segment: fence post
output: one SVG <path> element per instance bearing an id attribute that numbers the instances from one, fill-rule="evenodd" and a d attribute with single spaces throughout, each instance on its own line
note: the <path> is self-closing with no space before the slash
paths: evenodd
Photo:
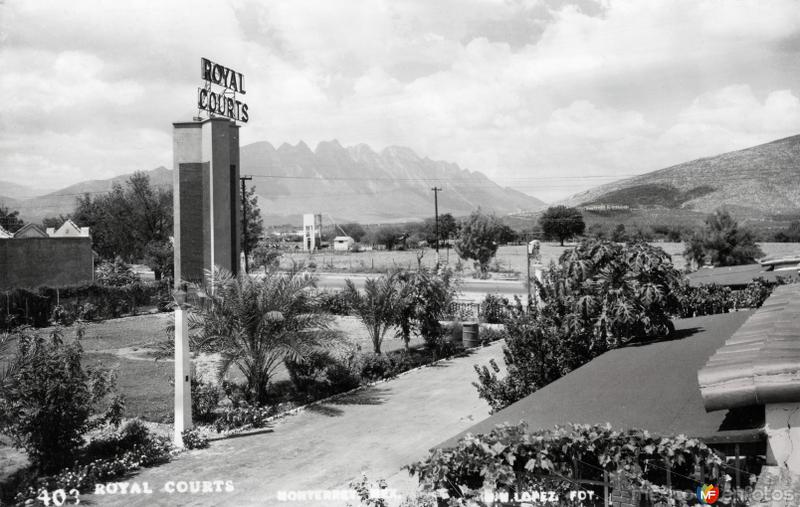
<path id="1" fill-rule="evenodd" d="M 609 498 L 609 480 L 608 473 L 605 469 L 603 472 L 604 492 L 604 507 L 609 507 L 611 506 Z"/>

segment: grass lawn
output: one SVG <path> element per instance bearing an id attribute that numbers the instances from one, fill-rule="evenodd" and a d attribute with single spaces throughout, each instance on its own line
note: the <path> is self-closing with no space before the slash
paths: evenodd
<path id="1" fill-rule="evenodd" d="M 132 360 L 108 353 L 87 353 L 83 359 L 83 365 L 88 366 L 99 366 L 115 370 L 118 374 L 117 383 L 118 391 L 125 396 L 125 417 L 137 417 L 156 422 L 171 423 L 173 418 L 173 389 L 172 384 L 174 368 L 173 362 L 148 360 Z"/>

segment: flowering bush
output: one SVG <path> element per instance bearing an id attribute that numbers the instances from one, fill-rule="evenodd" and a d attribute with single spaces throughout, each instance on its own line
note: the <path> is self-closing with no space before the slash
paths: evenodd
<path id="1" fill-rule="evenodd" d="M 615 431 L 608 425 L 571 425 L 530 432 L 524 423 L 516 426 L 499 425 L 488 434 L 464 437 L 452 448 L 434 449 L 426 459 L 406 467 L 412 475 L 418 475 L 422 492 L 435 492 L 443 499 L 451 499 L 449 505 L 479 505 L 484 488 L 491 491 L 519 491 L 550 490 L 564 493 L 575 488 L 576 480 L 585 479 L 603 482 L 605 474 L 623 474 L 630 487 L 650 492 L 657 502 L 673 494 L 675 490 L 694 490 L 702 480 L 718 482 L 723 459 L 701 442 L 681 435 L 668 437 L 656 436 L 641 430 Z M 665 489 L 667 469 L 671 470 L 672 491 Z"/>
<path id="2" fill-rule="evenodd" d="M 42 476 L 33 480 L 18 493 L 15 500 L 19 504 L 29 505 L 28 501 L 34 501 L 44 493 L 61 489 L 67 492 L 74 490 L 78 492 L 91 490 L 95 484 L 110 481 L 144 467 L 149 467 L 169 461 L 172 447 L 168 438 L 152 434 L 141 421 L 133 420 L 128 423 L 119 431 L 113 431 L 94 438 L 81 451 L 81 456 L 72 467 L 65 468 L 51 476 Z"/>
<path id="3" fill-rule="evenodd" d="M 188 449 L 203 449 L 209 446 L 208 438 L 200 433 L 196 428 L 186 429 L 181 433 L 184 446 Z"/>
<path id="4" fill-rule="evenodd" d="M 214 424 L 216 431 L 221 432 L 229 431 L 237 429 L 260 428 L 266 424 L 266 419 L 276 414 L 275 407 L 266 407 L 248 406 L 246 405 L 227 409 L 219 415 Z"/>

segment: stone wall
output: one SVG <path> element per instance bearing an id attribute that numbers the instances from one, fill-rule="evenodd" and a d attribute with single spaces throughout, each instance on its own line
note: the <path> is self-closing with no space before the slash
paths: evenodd
<path id="1" fill-rule="evenodd" d="M 33 289 L 42 286 L 59 287 L 93 282 L 94 267 L 91 237 L 77 237 L 75 238 L 17 238 L 0 240 L 0 290 L 19 288 Z"/>

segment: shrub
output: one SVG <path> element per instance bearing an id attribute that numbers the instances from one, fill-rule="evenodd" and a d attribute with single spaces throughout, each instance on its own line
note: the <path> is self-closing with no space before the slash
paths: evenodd
<path id="1" fill-rule="evenodd" d="M 484 346 L 497 341 L 508 338 L 508 332 L 504 329 L 500 330 L 492 328 L 487 327 L 480 329 L 480 338 L 481 342 Z"/>
<path id="2" fill-rule="evenodd" d="M 200 422 L 209 422 L 213 420 L 215 410 L 218 405 L 222 395 L 222 390 L 218 385 L 211 383 L 202 381 L 192 376 L 191 383 L 191 390 L 192 412 L 193 417 Z"/>
<path id="3" fill-rule="evenodd" d="M 23 504 L 27 501 L 42 498 L 50 492 L 60 489 L 69 492 L 76 490 L 81 492 L 90 490 L 98 483 L 107 482 L 126 475 L 142 467 L 149 467 L 169 461 L 172 449 L 169 438 L 152 434 L 140 420 L 132 420 L 119 431 L 107 432 L 94 438 L 83 448 L 72 466 L 62 469 L 54 475 L 31 478 L 21 488 L 15 499 L 18 504 Z"/>
<path id="4" fill-rule="evenodd" d="M 375 354 L 366 353 L 361 355 L 360 360 L 360 376 L 363 381 L 370 382 L 390 377 L 394 374 L 394 363 L 388 356 Z"/>
<path id="5" fill-rule="evenodd" d="M 656 503 L 666 500 L 674 493 L 666 489 L 666 469 L 671 468 L 673 489 L 693 491 L 700 481 L 715 482 L 723 477 L 720 471 L 724 461 L 701 441 L 683 436 L 656 436 L 637 429 L 617 431 L 606 425 L 571 425 L 529 432 L 524 423 L 516 426 L 501 425 L 494 428 L 489 434 L 463 437 L 453 448 L 433 449 L 427 458 L 407 467 L 410 473 L 419 477 L 421 491 L 431 493 L 445 491 L 454 502 L 447 505 L 474 505 L 481 500 L 482 491 L 527 491 L 552 490 L 563 493 L 559 496 L 565 500 L 579 478 L 603 482 L 604 473 L 623 474 L 633 487 L 652 491 Z"/>
<path id="6" fill-rule="evenodd" d="M 113 261 L 105 260 L 100 263 L 95 270 L 95 279 L 101 284 L 111 286 L 124 286 L 139 281 L 139 277 L 132 271 L 131 267 L 127 264 L 118 256 Z"/>
<path id="7" fill-rule="evenodd" d="M 203 449 L 209 446 L 208 438 L 200 433 L 196 428 L 185 429 L 181 434 L 184 446 L 188 449 Z"/>
<path id="8" fill-rule="evenodd" d="M 343 291 L 337 291 L 335 292 L 320 292 L 320 304 L 321 308 L 334 315 L 342 315 L 344 316 L 352 314 L 352 310 Z"/>
<path id="9" fill-rule="evenodd" d="M 156 303 L 161 299 L 172 301 L 170 284 L 167 279 L 157 282 L 135 282 L 125 286 L 114 286 L 95 283 L 74 286 L 56 287 L 42 287 L 33 292 L 21 289 L 0 293 L 0 328 L 9 329 L 21 324 L 25 324 L 37 327 L 49 326 L 52 322 L 67 324 L 78 318 L 85 320 L 104 319 L 118 317 L 126 313 L 135 313 L 138 307 L 150 305 Z"/>
<path id="10" fill-rule="evenodd" d="M 274 407 L 239 406 L 227 409 L 218 416 L 214 423 L 215 428 L 219 432 L 230 431 L 238 429 L 257 428 L 263 427 L 266 423 L 266 419 L 276 414 Z"/>
<path id="11" fill-rule="evenodd" d="M 325 351 L 315 351 L 302 361 L 289 360 L 285 363 L 292 383 L 297 392 L 312 399 L 319 399 L 355 388 L 361 383 L 360 370 L 355 364 L 355 355 L 341 359 L 337 358 Z"/>
<path id="12" fill-rule="evenodd" d="M 681 276 L 673 267 L 668 255 L 660 249 L 643 243 L 620 245 L 602 240 L 587 240 L 563 253 L 558 265 L 553 264 L 544 272 L 542 282 L 536 281 L 537 296 L 542 305 L 525 313 L 519 303 L 506 323 L 508 334 L 503 352 L 509 375 L 502 379 L 498 379 L 499 366 L 490 360 L 490 368 L 475 366 L 478 376 L 477 388 L 480 396 L 488 401 L 493 410 L 498 410 L 548 384 L 606 351 L 636 338 L 665 336 L 674 330 L 669 313 L 679 304 L 671 289 Z"/>
<path id="13" fill-rule="evenodd" d="M 677 300 L 677 305 L 673 312 L 681 318 L 726 313 L 734 309 L 753 308 L 759 308 L 772 292 L 775 286 L 785 282 L 781 279 L 773 283 L 765 281 L 761 277 L 749 283 L 743 290 L 734 291 L 730 287 L 713 284 L 704 284 L 697 286 L 691 286 L 686 279 L 674 285 L 671 289 Z"/>
<path id="14" fill-rule="evenodd" d="M 59 331 L 55 331 L 47 338 L 24 330 L 18 333 L 18 349 L 13 361 L 13 373 L 0 393 L 0 409 L 9 416 L 3 420 L 3 430 L 13 438 L 16 446 L 25 449 L 35 468 L 42 472 L 53 472 L 73 461 L 77 449 L 83 444 L 83 434 L 100 420 L 91 420 L 96 405 L 114 388 L 114 375 L 106 370 L 84 369 L 81 364 L 82 349 L 79 342 L 63 343 Z"/>
<path id="15" fill-rule="evenodd" d="M 483 322 L 495 324 L 504 323 L 509 316 L 510 312 L 510 303 L 507 298 L 494 294 L 487 294 L 480 306 L 480 312 L 479 316 Z"/>

